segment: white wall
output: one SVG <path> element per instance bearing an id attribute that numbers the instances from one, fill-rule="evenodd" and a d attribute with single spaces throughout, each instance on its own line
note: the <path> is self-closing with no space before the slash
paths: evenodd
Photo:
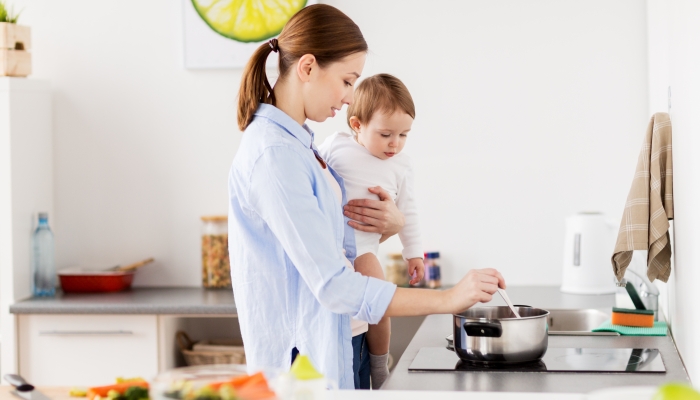
<path id="1" fill-rule="evenodd" d="M 692 381 L 697 385 L 700 380 L 700 345 L 697 340 L 700 327 L 697 316 L 697 306 L 700 302 L 700 292 L 696 289 L 700 283 L 700 254 L 698 247 L 700 240 L 697 227 L 700 222 L 700 184 L 700 165 L 697 161 L 697 156 L 700 152 L 700 118 L 697 113 L 700 108 L 700 51 L 700 24 L 700 3 L 689 0 L 648 0 L 649 42 L 649 85 L 651 110 L 666 110 L 668 87 L 671 86 L 671 107 L 670 111 L 673 131 L 674 191 L 675 218 L 674 223 L 674 270 L 668 285 L 668 312 L 674 338 Z"/>
<path id="2" fill-rule="evenodd" d="M 329 2 L 349 14 L 361 27 L 372 49 L 364 75 L 389 71 L 405 81 L 417 103 L 417 118 L 407 148 L 415 160 L 418 194 L 426 247 L 442 251 L 445 281 L 452 282 L 473 267 L 498 267 L 511 284 L 558 284 L 560 277 L 565 216 L 583 210 L 600 210 L 617 219 L 625 201 L 648 116 L 645 3 L 636 0 L 458 1 L 400 1 L 341 0 Z M 181 67 L 181 2 L 172 0 L 115 2 L 27 0 L 15 2 L 25 9 L 22 20 L 33 27 L 35 77 L 49 79 L 55 89 L 55 225 L 59 268 L 81 262 L 133 261 L 153 255 L 158 262 L 138 272 L 137 285 L 199 285 L 199 215 L 226 212 L 226 176 L 241 136 L 235 125 L 235 97 L 241 71 L 187 71 Z M 345 125 L 343 113 L 334 120 L 314 125 L 320 140 Z M 399 249 L 395 240 L 382 250 Z"/>
<path id="3" fill-rule="evenodd" d="M 57 263 L 59 268 L 78 263 L 130 262 L 153 255 L 158 262 L 141 270 L 136 278 L 136 285 L 199 285 L 201 280 L 199 251 L 200 215 L 227 212 L 227 173 L 241 136 L 236 127 L 234 105 L 240 73 L 236 71 L 191 72 L 182 68 L 181 2 L 172 0 L 103 2 L 86 0 L 63 3 L 37 0 L 16 3 L 25 10 L 20 21 L 32 26 L 35 77 L 50 79 L 54 88 L 55 188 Z"/>
<path id="4" fill-rule="evenodd" d="M 16 372 L 17 359 L 16 346 L 16 320 L 9 312 L 9 305 L 16 301 L 31 296 L 31 237 L 37 223 L 37 214 L 44 211 L 53 216 L 53 161 L 51 89 L 47 81 L 0 77 L 0 332 L 2 336 L 2 345 L 0 353 L 0 374 Z"/>

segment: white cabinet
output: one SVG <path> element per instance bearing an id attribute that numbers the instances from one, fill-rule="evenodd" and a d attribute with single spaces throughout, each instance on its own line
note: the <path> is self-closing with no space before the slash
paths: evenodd
<path id="1" fill-rule="evenodd" d="M 49 386 L 82 385 L 86 386 L 110 384 L 117 377 L 132 377 L 139 376 L 149 379 L 158 373 L 158 317 L 154 315 L 66 315 L 26 314 L 19 316 L 19 372 L 25 378 L 36 385 Z"/>
<path id="2" fill-rule="evenodd" d="M 18 343 L 19 373 L 30 382 L 39 386 L 99 386 L 113 383 L 116 377 L 141 377 L 150 380 L 160 372 L 186 365 L 174 337 L 176 332 L 183 329 L 195 341 L 207 339 L 231 339 L 240 340 L 240 329 L 236 315 L 198 315 L 110 314 L 18 314 L 17 318 L 18 324 Z"/>

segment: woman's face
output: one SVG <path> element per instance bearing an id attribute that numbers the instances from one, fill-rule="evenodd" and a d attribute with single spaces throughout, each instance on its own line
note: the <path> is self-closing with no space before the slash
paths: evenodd
<path id="1" fill-rule="evenodd" d="M 329 64 L 322 68 L 315 62 L 311 65 L 307 81 L 302 87 L 304 102 L 304 110 L 306 118 L 320 123 L 330 117 L 334 117 L 343 106 L 352 102 L 355 84 L 362 72 L 366 59 L 366 53 L 363 52 L 349 55 L 337 62 Z"/>

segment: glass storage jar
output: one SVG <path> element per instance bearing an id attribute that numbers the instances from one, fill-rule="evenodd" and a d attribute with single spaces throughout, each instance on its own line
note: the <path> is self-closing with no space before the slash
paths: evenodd
<path id="1" fill-rule="evenodd" d="M 203 216 L 201 219 L 203 224 L 202 231 L 202 283 L 204 288 L 231 288 L 230 266 L 228 252 L 228 231 L 227 216 Z"/>
<path id="2" fill-rule="evenodd" d="M 408 286 L 409 282 L 408 269 L 407 263 L 404 259 L 402 253 L 391 253 L 387 255 L 387 263 L 385 268 L 386 280 L 395 284 L 398 286 Z"/>

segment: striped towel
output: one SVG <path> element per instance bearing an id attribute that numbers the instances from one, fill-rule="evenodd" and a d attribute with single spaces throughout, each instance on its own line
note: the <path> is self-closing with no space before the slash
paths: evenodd
<path id="1" fill-rule="evenodd" d="M 629 264 L 634 250 L 648 250 L 647 267 L 647 276 L 652 281 L 659 279 L 667 283 L 671 270 L 670 260 L 671 250 L 668 220 L 673 219 L 672 134 L 670 116 L 666 113 L 657 113 L 652 116 L 639 157 L 636 171 L 625 207 L 612 260 L 613 270 L 619 282 L 622 279 Z"/>

